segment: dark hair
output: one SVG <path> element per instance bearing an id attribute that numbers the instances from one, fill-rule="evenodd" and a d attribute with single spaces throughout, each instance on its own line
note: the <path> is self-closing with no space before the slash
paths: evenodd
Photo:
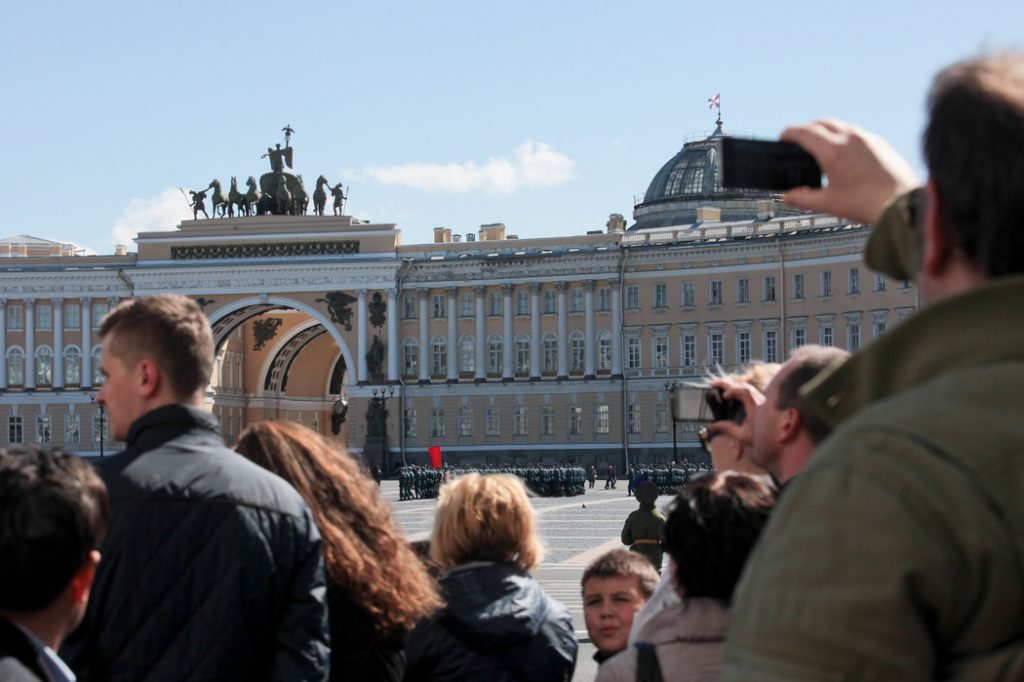
<path id="1" fill-rule="evenodd" d="M 144 354 L 150 356 L 160 368 L 163 378 L 168 381 L 176 397 L 183 399 L 206 387 L 210 380 L 214 359 L 214 349 L 212 333 L 207 319 L 196 302 L 184 295 L 166 294 L 124 300 L 103 318 L 99 332 L 101 340 L 113 333 L 114 352 L 121 361 L 137 362 Z"/>
<path id="2" fill-rule="evenodd" d="M 828 436 L 831 430 L 829 424 L 817 415 L 815 411 L 806 409 L 806 404 L 799 390 L 806 384 L 813 379 L 822 371 L 837 361 L 849 358 L 850 353 L 839 348 L 815 345 L 807 345 L 794 350 L 790 357 L 793 366 L 785 374 L 779 385 L 775 407 L 779 410 L 794 407 L 799 411 L 802 424 L 814 444 L 818 444 Z"/>
<path id="3" fill-rule="evenodd" d="M 391 632 L 400 628 L 409 628 L 441 604 L 432 580 L 406 539 L 392 522 L 390 509 L 379 493 L 376 484 L 364 474 L 354 460 L 314 431 L 291 421 L 256 422 L 245 429 L 234 446 L 240 454 L 289 482 L 308 503 L 321 535 L 326 573 L 331 581 L 345 590 L 350 599 L 369 613 L 378 632 Z"/>
<path id="4" fill-rule="evenodd" d="M 1024 242 L 1019 221 L 1024 212 L 1024 89 L 1024 53 L 1007 53 L 967 60 L 946 68 L 936 76 L 928 99 L 929 123 L 924 135 L 924 152 L 927 165 L 941 204 L 938 216 L 943 227 L 951 233 L 964 253 L 991 278 L 1024 272 Z"/>
<path id="5" fill-rule="evenodd" d="M 108 500 L 105 485 L 90 465 L 78 457 L 37 448 L 0 449 L 0 596 L 0 609 L 23 612 L 38 611 L 50 605 L 66 587 L 90 551 L 97 548 L 108 516 Z"/>
<path id="6" fill-rule="evenodd" d="M 664 547 L 674 561 L 678 585 L 685 597 L 708 597 L 729 603 L 745 563 L 757 540 L 775 503 L 776 492 L 756 477 L 738 472 L 728 471 L 698 477 L 684 487 L 676 497 L 664 529 Z"/>
<path id="7" fill-rule="evenodd" d="M 592 578 L 629 577 L 637 577 L 640 590 L 645 599 L 649 599 L 656 588 L 659 578 L 657 571 L 647 557 L 632 551 L 624 549 L 614 549 L 600 556 L 587 566 L 581 579 L 581 588 L 585 588 L 587 581 Z"/>

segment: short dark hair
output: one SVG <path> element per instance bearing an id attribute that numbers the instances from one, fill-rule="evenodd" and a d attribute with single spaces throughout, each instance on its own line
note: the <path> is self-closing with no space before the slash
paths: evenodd
<path id="1" fill-rule="evenodd" d="M 949 66 L 936 76 L 928 99 L 929 123 L 924 135 L 924 152 L 929 173 L 941 203 L 939 218 L 965 254 L 991 278 L 1024 272 L 1024 243 L 1020 223 L 1024 210 L 1024 90 L 1024 53 L 1005 53 L 971 59 Z"/>
<path id="2" fill-rule="evenodd" d="M 91 465 L 79 458 L 56 450 L 19 449 L 0 449 L 0 600 L 0 609 L 23 612 L 38 611 L 50 605 L 66 587 L 90 551 L 97 548 L 108 516 L 108 501 L 106 487 Z"/>
<path id="3" fill-rule="evenodd" d="M 776 492 L 766 484 L 750 474 L 727 471 L 698 476 L 685 486 L 676 497 L 665 526 L 663 544 L 675 564 L 677 583 L 685 597 L 709 597 L 728 604 L 746 562 L 775 504 Z"/>
<path id="4" fill-rule="evenodd" d="M 794 365 L 785 375 L 779 385 L 775 407 L 779 410 L 794 407 L 799 411 L 802 424 L 814 444 L 820 444 L 831 432 L 831 426 L 813 410 L 806 409 L 806 402 L 801 394 L 800 389 L 833 363 L 846 360 L 851 354 L 846 351 L 832 346 L 807 345 L 794 350 L 789 359 Z"/>
<path id="5" fill-rule="evenodd" d="M 592 578 L 637 577 L 640 591 L 645 599 L 649 599 L 656 588 L 659 578 L 657 571 L 648 558 L 638 553 L 624 549 L 614 549 L 600 556 L 587 566 L 581 578 L 581 588 L 585 588 L 587 581 Z"/>
<path id="6" fill-rule="evenodd" d="M 155 361 L 178 399 L 183 399 L 206 387 L 210 380 L 214 359 L 214 344 L 209 322 L 196 302 L 184 295 L 167 294 L 124 300 L 103 318 L 99 333 L 101 340 L 113 333 L 116 354 L 123 360 L 136 361 L 145 353 Z"/>

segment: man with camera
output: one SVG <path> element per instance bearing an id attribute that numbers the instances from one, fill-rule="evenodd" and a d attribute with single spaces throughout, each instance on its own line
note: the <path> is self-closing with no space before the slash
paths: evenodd
<path id="1" fill-rule="evenodd" d="M 809 408 L 834 429 L 784 496 L 746 569 L 735 599 L 728 643 L 727 680 L 824 679 L 1024 679 L 1024 463 L 1019 454 L 1024 435 L 1018 386 L 1024 382 L 1024 328 L 1010 323 L 1024 304 L 1024 245 L 1020 226 L 1024 205 L 1024 53 L 971 59 L 941 71 L 932 88 L 924 147 L 930 179 L 920 190 L 906 164 L 879 138 L 846 123 L 823 121 L 789 129 L 782 137 L 800 145 L 818 160 L 829 180 L 828 188 L 791 190 L 784 199 L 802 208 L 845 216 L 875 225 L 866 253 L 867 264 L 896 278 L 915 277 L 925 309 L 801 391 Z"/>

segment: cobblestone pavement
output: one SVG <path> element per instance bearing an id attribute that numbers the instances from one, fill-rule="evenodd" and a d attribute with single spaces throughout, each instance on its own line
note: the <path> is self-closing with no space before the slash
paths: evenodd
<path id="1" fill-rule="evenodd" d="M 596 665 L 591 658 L 595 650 L 589 642 L 584 624 L 580 591 L 580 578 L 585 567 L 593 558 L 610 549 L 622 546 L 619 539 L 623 523 L 630 512 L 637 508 L 635 498 L 627 497 L 625 481 L 619 481 L 617 489 L 604 491 L 604 481 L 598 481 L 594 488 L 577 497 L 533 498 L 532 502 L 538 514 L 541 535 L 547 548 L 547 557 L 534 575 L 548 594 L 569 607 L 581 646 L 574 680 L 582 682 L 593 679 L 596 674 Z M 397 520 L 412 540 L 428 539 L 433 525 L 434 499 L 399 501 L 397 481 L 384 481 L 381 491 L 394 510 Z M 670 502 L 666 495 L 657 499 L 659 508 Z"/>

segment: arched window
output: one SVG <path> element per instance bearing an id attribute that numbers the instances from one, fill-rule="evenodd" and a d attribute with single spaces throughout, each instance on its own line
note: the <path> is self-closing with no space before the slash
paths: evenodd
<path id="1" fill-rule="evenodd" d="M 403 373 L 407 376 L 416 376 L 418 371 L 418 362 L 419 352 L 417 339 L 411 338 L 407 338 L 403 345 Z"/>
<path id="2" fill-rule="evenodd" d="M 557 372 L 558 339 L 553 332 L 546 332 L 543 337 L 543 371 L 549 373 Z"/>
<path id="3" fill-rule="evenodd" d="M 585 345 L 583 333 L 577 330 L 570 333 L 570 371 L 577 372 L 584 372 L 584 361 Z"/>
<path id="4" fill-rule="evenodd" d="M 91 354 L 92 361 L 93 386 L 101 386 L 104 382 L 104 377 L 101 366 L 101 359 L 102 347 L 98 345 L 93 347 Z"/>
<path id="5" fill-rule="evenodd" d="M 80 385 L 81 381 L 81 351 L 76 346 L 70 346 L 64 350 L 64 375 L 65 383 L 69 385 Z"/>
<path id="6" fill-rule="evenodd" d="M 499 374 L 503 372 L 503 340 L 501 336 L 497 334 L 493 334 L 487 339 L 488 353 L 488 362 L 487 367 L 488 373 Z"/>
<path id="7" fill-rule="evenodd" d="M 519 334 L 515 340 L 515 365 L 517 373 L 527 373 L 531 371 L 530 342 L 529 336 L 525 334 Z"/>
<path id="8" fill-rule="evenodd" d="M 435 376 L 445 375 L 447 371 L 447 343 L 445 337 L 441 336 L 436 336 L 431 343 L 431 356 L 432 361 L 431 374 Z"/>
<path id="9" fill-rule="evenodd" d="M 13 347 L 7 351 L 7 377 L 9 385 L 24 385 L 24 378 L 25 362 L 24 353 L 19 347 Z"/>
<path id="10" fill-rule="evenodd" d="M 475 373 L 475 340 L 472 335 L 466 334 L 460 339 L 460 371 L 464 373 Z"/>
<path id="11" fill-rule="evenodd" d="M 47 386 L 52 385 L 53 379 L 53 351 L 47 346 L 39 346 L 35 352 L 35 365 L 36 383 L 40 386 Z"/>

